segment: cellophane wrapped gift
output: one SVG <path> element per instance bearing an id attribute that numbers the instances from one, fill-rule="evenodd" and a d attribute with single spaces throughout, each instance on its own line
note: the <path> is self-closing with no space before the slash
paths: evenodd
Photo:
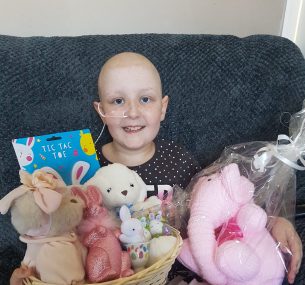
<path id="1" fill-rule="evenodd" d="M 289 259 L 289 250 L 282 251 L 280 245 L 272 236 L 272 229 L 279 219 L 285 218 L 293 222 L 295 211 L 296 183 L 296 170 L 304 170 L 305 130 L 304 124 L 305 118 L 305 108 L 291 116 L 289 127 L 289 136 L 280 134 L 275 142 L 254 141 L 226 147 L 219 159 L 196 175 L 187 189 L 190 194 L 189 219 L 187 228 L 188 238 L 184 242 L 179 259 L 183 264 L 212 284 L 242 285 L 267 284 L 278 285 L 282 284 Z"/>

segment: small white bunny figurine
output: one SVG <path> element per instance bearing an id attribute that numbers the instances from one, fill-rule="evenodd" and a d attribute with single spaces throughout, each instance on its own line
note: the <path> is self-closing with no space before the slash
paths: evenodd
<path id="1" fill-rule="evenodd" d="M 135 218 L 131 218 L 131 214 L 128 207 L 124 204 L 120 209 L 119 215 L 122 222 L 121 226 L 121 230 L 122 234 L 119 237 L 120 241 L 125 244 L 130 243 L 140 243 L 145 241 L 146 239 L 145 240 L 144 230 L 142 224 L 139 220 Z"/>
<path id="2" fill-rule="evenodd" d="M 17 143 L 17 141 L 16 139 L 12 140 L 12 141 L 14 148 L 20 167 L 24 170 L 24 166 L 26 166 L 32 163 L 34 159 L 34 154 L 32 150 L 32 148 L 35 142 L 35 138 L 31 137 L 27 139 L 26 144 Z"/>
<path id="3" fill-rule="evenodd" d="M 150 232 L 152 236 L 161 235 L 162 235 L 163 231 L 163 227 L 164 225 L 162 221 L 161 222 L 162 216 L 162 212 L 161 212 L 156 215 L 156 216 L 152 213 L 149 214 L 150 221 L 149 224 Z"/>

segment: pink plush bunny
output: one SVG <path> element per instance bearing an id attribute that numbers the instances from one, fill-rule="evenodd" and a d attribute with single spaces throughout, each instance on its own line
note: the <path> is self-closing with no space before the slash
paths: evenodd
<path id="1" fill-rule="evenodd" d="M 87 277 L 90 282 L 102 282 L 132 275 L 134 273 L 131 267 L 131 263 L 129 255 L 127 252 L 122 251 L 118 237 L 120 234 L 118 221 L 116 219 L 106 208 L 101 206 L 102 202 L 102 198 L 101 193 L 96 186 L 87 186 L 86 190 L 74 186 L 70 191 L 84 200 L 86 207 L 83 220 L 78 227 L 78 233 L 82 242 L 88 249 L 88 253 L 86 263 L 86 271 Z"/>
<path id="2" fill-rule="evenodd" d="M 223 168 L 222 172 L 205 177 L 201 177 L 194 186 L 191 199 L 188 232 L 189 239 L 184 242 L 179 259 L 182 263 L 212 284 L 223 285 L 275 285 L 282 284 L 285 272 L 282 256 L 276 246 L 275 242 L 266 228 L 267 216 L 264 210 L 253 202 L 254 185 L 245 177 L 241 176 L 237 164 L 231 164 Z M 219 233 L 217 238 L 215 234 L 217 228 Z"/>

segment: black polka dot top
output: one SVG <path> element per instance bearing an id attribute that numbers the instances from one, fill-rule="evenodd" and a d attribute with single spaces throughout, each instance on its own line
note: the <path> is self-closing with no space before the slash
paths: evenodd
<path id="1" fill-rule="evenodd" d="M 147 162 L 141 165 L 133 167 L 128 167 L 132 170 L 136 171 L 147 185 L 153 185 L 157 189 L 159 185 L 170 185 L 172 186 L 176 184 L 183 188 L 187 186 L 191 179 L 200 169 L 198 162 L 194 159 L 188 151 L 173 142 L 166 141 L 162 139 L 155 141 L 156 149 L 154 156 Z M 111 163 L 101 154 L 101 146 L 97 151 L 97 152 L 101 166 L 107 165 Z M 156 194 L 152 193 L 149 196 Z"/>

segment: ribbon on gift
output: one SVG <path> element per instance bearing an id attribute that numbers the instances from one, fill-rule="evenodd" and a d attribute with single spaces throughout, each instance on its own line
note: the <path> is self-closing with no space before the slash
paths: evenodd
<path id="1" fill-rule="evenodd" d="M 58 192 L 57 180 L 52 175 L 40 170 L 36 170 L 32 175 L 21 169 L 19 173 L 22 185 L 13 190 L 0 200 L 0 213 L 3 214 L 7 213 L 13 202 L 19 197 L 30 191 L 33 192 L 35 203 L 39 206 L 41 210 L 47 214 L 49 214 L 57 210 L 62 200 L 62 194 Z"/>
<path id="2" fill-rule="evenodd" d="M 286 135 L 280 134 L 277 139 L 276 144 L 268 144 L 267 146 L 260 149 L 257 152 L 254 156 L 253 165 L 256 170 L 262 173 L 266 168 L 270 168 L 274 166 L 274 164 L 268 165 L 273 157 L 278 159 L 287 165 L 297 170 L 305 170 L 305 162 L 304 158 L 305 152 L 305 142 L 299 142 L 299 140 L 303 138 L 301 137 L 304 126 L 305 119 L 304 119 L 301 125 L 300 130 L 294 140 Z M 290 142 L 287 144 L 279 144 L 283 140 Z M 300 161 L 301 165 L 296 162 Z"/>

